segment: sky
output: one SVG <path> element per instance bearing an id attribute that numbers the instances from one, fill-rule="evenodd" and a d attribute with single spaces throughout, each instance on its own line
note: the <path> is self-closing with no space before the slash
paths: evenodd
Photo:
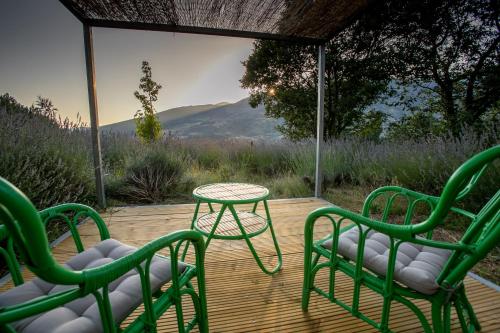
<path id="1" fill-rule="evenodd" d="M 140 67 L 143 60 L 147 60 L 152 67 L 153 79 L 163 86 L 156 107 L 158 111 L 180 106 L 226 102 L 235 102 L 248 96 L 248 92 L 240 87 L 239 81 L 244 71 L 241 61 L 245 60 L 251 52 L 253 40 L 248 39 L 161 32 L 94 28 L 94 52 L 99 119 L 101 125 L 132 118 L 140 104 L 132 94 L 138 87 L 141 74 Z M 89 119 L 82 24 L 57 0 L 1 0 L 0 23 L 0 94 L 8 93 L 25 105 L 31 105 L 39 95 L 51 99 L 61 115 L 75 120 L 78 113 L 87 124 Z"/>

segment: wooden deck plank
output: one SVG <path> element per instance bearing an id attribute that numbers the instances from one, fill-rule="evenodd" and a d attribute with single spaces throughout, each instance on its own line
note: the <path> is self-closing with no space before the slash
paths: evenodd
<path id="1" fill-rule="evenodd" d="M 300 309 L 303 261 L 303 229 L 305 218 L 310 211 L 329 204 L 323 200 L 305 198 L 301 199 L 271 200 L 269 204 L 273 222 L 283 255 L 283 270 L 274 276 L 268 276 L 261 272 L 251 255 L 244 241 L 229 241 L 213 240 L 207 252 L 206 261 L 206 273 L 210 332 L 377 332 L 374 328 L 318 295 L 312 295 L 309 311 L 305 313 Z M 103 215 L 112 237 L 129 244 L 140 246 L 157 237 L 179 229 L 189 229 L 195 205 L 160 205 L 116 208 Z M 500 332 L 500 293 L 468 277 L 465 282 L 468 294 L 485 332 Z M 397 332 L 422 332 L 421 328 L 415 316 L 402 305 L 396 303 L 391 310 L 393 314 L 390 327 Z M 373 319 L 379 319 L 382 300 L 380 296 L 368 290 L 363 290 L 362 310 Z M 262 254 L 264 262 L 270 265 L 276 261 L 270 234 L 267 232 L 253 239 L 257 251 Z M 64 261 L 76 251 L 71 239 L 66 239 L 53 250 L 57 260 Z M 338 298 L 348 301 L 352 295 L 352 282 L 350 278 L 340 275 L 337 284 Z M 91 245 L 99 240 L 96 227 L 90 223 L 80 226 L 79 230 L 85 244 Z M 173 311 L 169 310 L 158 322 L 159 332 L 173 332 L 177 330 Z M 327 223 L 319 223 L 315 234 L 322 236 L 330 232 L 331 228 Z M 320 272 L 316 280 L 319 285 L 327 285 L 327 275 Z M 189 302 L 184 302 L 186 318 L 193 312 Z M 455 319 L 451 331 L 460 332 L 459 324 Z M 422 308 L 426 309 L 426 315 L 431 312 L 426 302 L 420 302 Z M 23 274 L 28 278 L 32 275 L 25 269 Z"/>

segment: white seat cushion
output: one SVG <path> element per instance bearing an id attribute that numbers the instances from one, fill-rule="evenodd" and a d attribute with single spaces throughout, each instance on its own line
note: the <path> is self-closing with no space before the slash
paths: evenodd
<path id="1" fill-rule="evenodd" d="M 399 246 L 396 259 L 394 275 L 394 279 L 404 285 L 424 294 L 431 295 L 435 293 L 439 287 L 436 280 L 443 268 L 452 251 L 405 242 Z M 375 273 L 382 276 L 386 275 L 389 255 L 390 239 L 387 235 L 370 230 L 366 238 L 364 251 L 363 266 Z M 355 261 L 357 256 L 359 237 L 359 230 L 356 226 L 339 235 L 338 254 Z M 332 246 L 332 239 L 329 239 L 321 245 L 331 251 Z"/>
<path id="2" fill-rule="evenodd" d="M 66 332 L 102 332 L 103 330 L 97 303 L 93 295 L 89 295 L 83 298 L 78 299 L 53 310 L 21 320 L 12 324 L 16 331 L 26 333 L 55 332 L 59 333 Z M 142 293 L 140 277 L 135 268 L 109 284 L 109 296 L 113 313 L 113 320 L 118 324 L 126 318 L 142 301 Z M 97 267 L 113 261 L 133 252 L 137 249 L 113 239 L 107 239 L 71 258 L 64 266 L 74 270 Z M 35 277 L 34 279 L 0 294 L 0 308 L 20 303 L 73 288 L 75 286 L 55 285 Z M 171 280 L 171 267 L 170 260 L 156 255 L 152 261 L 150 268 L 150 276 L 152 292 L 157 291 L 163 285 Z M 186 265 L 179 262 L 179 272 L 184 271 Z"/>

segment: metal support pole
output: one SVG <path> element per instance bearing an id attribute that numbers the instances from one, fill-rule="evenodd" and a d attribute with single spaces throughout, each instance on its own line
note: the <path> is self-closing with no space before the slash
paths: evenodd
<path id="1" fill-rule="evenodd" d="M 324 131 L 324 101 L 325 79 L 325 45 L 323 44 L 319 46 L 318 59 L 318 90 L 317 113 L 317 133 L 316 137 L 317 141 L 316 146 L 316 157 L 315 190 L 315 197 L 321 197 L 322 178 L 321 165 L 321 157 L 323 141 Z"/>
<path id="2" fill-rule="evenodd" d="M 87 80 L 89 104 L 91 128 L 91 133 L 93 156 L 93 160 L 96 185 L 96 190 L 98 205 L 102 208 L 106 208 L 106 203 L 104 187 L 101 152 L 99 127 L 98 110 L 96 92 L 94 59 L 93 54 L 93 45 L 92 30 L 91 26 L 84 24 L 83 28 L 84 34 L 85 57 L 86 63 Z"/>

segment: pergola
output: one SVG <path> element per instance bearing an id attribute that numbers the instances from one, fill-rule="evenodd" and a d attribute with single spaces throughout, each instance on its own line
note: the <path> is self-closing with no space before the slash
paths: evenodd
<path id="1" fill-rule="evenodd" d="M 277 40 L 308 44 L 318 46 L 318 88 L 316 150 L 315 195 L 321 197 L 321 149 L 323 141 L 324 114 L 325 56 L 325 44 L 372 4 L 376 0 L 59 0 L 62 4 L 78 18 L 83 25 L 91 130 L 97 197 L 98 203 L 102 208 L 106 207 L 101 154 L 93 47 L 92 28 L 96 27 L 173 32 Z"/>

